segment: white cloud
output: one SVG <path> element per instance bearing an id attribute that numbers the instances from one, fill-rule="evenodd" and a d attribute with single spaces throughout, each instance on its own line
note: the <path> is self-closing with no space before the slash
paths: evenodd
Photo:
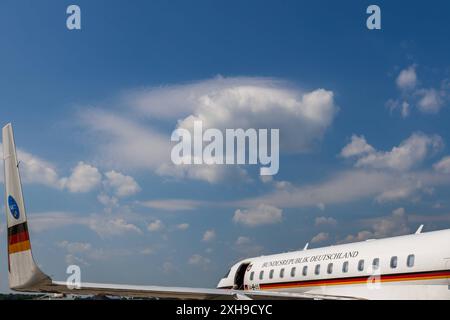
<path id="1" fill-rule="evenodd" d="M 113 170 L 105 173 L 106 178 L 107 178 L 105 182 L 107 186 L 113 188 L 116 196 L 121 197 L 130 196 L 140 192 L 141 188 L 140 187 L 133 177 L 125 175 L 119 172 Z"/>
<path id="2" fill-rule="evenodd" d="M 316 243 L 323 242 L 329 239 L 329 234 L 327 233 L 322 232 L 316 235 L 311 239 L 311 243 Z"/>
<path id="3" fill-rule="evenodd" d="M 188 211 L 196 209 L 202 205 L 206 203 L 202 201 L 191 200 L 179 199 L 169 199 L 167 200 L 156 200 L 140 202 L 142 206 L 154 209 L 158 209 L 168 211 Z"/>
<path id="4" fill-rule="evenodd" d="M 403 118 L 405 118 L 409 116 L 410 112 L 410 104 L 408 102 L 404 101 L 403 103 L 402 101 L 401 108 L 401 114 Z"/>
<path id="5" fill-rule="evenodd" d="M 142 234 L 142 231 L 135 225 L 131 223 L 128 223 L 125 219 L 121 218 L 105 219 L 93 219 L 91 218 L 88 222 L 89 227 L 94 231 L 101 237 L 109 237 L 127 234 L 129 233 Z"/>
<path id="6" fill-rule="evenodd" d="M 66 249 L 68 252 L 72 254 L 77 253 L 90 251 L 92 249 L 92 245 L 90 243 L 74 242 L 70 242 L 65 240 L 57 243 L 58 247 Z"/>
<path id="7" fill-rule="evenodd" d="M 349 235 L 342 241 L 340 241 L 344 243 L 359 242 L 364 241 L 372 238 L 373 236 L 372 232 L 365 230 L 359 232 L 355 235 Z"/>
<path id="8" fill-rule="evenodd" d="M 60 182 L 61 186 L 68 189 L 69 191 L 74 193 L 89 192 L 100 184 L 102 176 L 98 169 L 94 167 L 83 162 L 79 162 L 77 166 L 72 170 L 72 174 L 67 178 L 62 178 Z"/>
<path id="9" fill-rule="evenodd" d="M 177 230 L 181 230 L 183 231 L 189 229 L 190 225 L 187 223 L 182 223 L 177 225 L 176 224 L 176 228 Z"/>
<path id="10" fill-rule="evenodd" d="M 325 217 L 321 216 L 323 217 L 317 217 L 315 220 L 315 225 L 318 226 L 336 226 L 337 224 L 337 220 L 331 217 Z"/>
<path id="11" fill-rule="evenodd" d="M 411 111 L 411 106 L 409 102 L 405 101 L 390 99 L 389 99 L 386 104 L 390 111 L 392 113 L 397 110 L 399 110 L 402 117 L 402 118 L 406 118 L 410 115 Z"/>
<path id="12" fill-rule="evenodd" d="M 19 148 L 18 147 L 17 153 L 18 161 L 20 162 L 20 166 L 21 176 L 24 183 L 36 184 L 40 184 L 55 188 L 60 188 L 58 175 L 56 169 L 54 165 L 38 157 Z M 0 177 L 3 182 L 3 170 L 1 170 Z M 0 152 L 3 153 L 3 148 L 0 142 Z"/>
<path id="13" fill-rule="evenodd" d="M 107 238 L 115 236 L 119 236 L 132 233 L 136 234 L 140 234 L 143 232 L 135 225 L 128 222 L 122 217 L 114 217 L 95 214 L 92 214 L 88 216 L 82 216 L 65 212 L 47 212 L 43 213 L 36 213 L 29 216 L 30 223 L 29 224 L 31 229 L 35 232 L 41 232 L 77 225 L 86 227 L 93 231 L 103 238 Z"/>
<path id="14" fill-rule="evenodd" d="M 117 198 L 112 196 L 111 197 L 104 193 L 102 193 L 97 196 L 97 200 L 105 207 L 107 212 L 112 212 L 113 207 L 114 208 L 118 208 L 119 206 L 119 202 Z"/>
<path id="15" fill-rule="evenodd" d="M 420 133 L 414 133 L 407 139 L 402 142 L 398 147 L 393 147 L 392 151 L 376 151 L 372 146 L 368 145 L 364 138 L 360 138 L 355 136 L 352 137 L 352 142 L 343 148 L 341 155 L 345 157 L 349 157 L 354 156 L 358 158 L 355 165 L 357 167 L 361 167 L 379 169 L 388 169 L 404 171 L 411 169 L 419 164 L 429 155 L 441 149 L 443 145 L 442 138 L 436 135 L 431 136 Z"/>
<path id="16" fill-rule="evenodd" d="M 149 125 L 155 118 L 164 119 L 175 126 L 191 130 L 194 120 L 201 120 L 205 129 L 213 127 L 223 130 L 227 128 L 284 128 L 280 143 L 282 150 L 293 153 L 309 152 L 320 141 L 327 129 L 331 124 L 338 109 L 335 104 L 333 92 L 322 89 L 304 92 L 285 82 L 268 78 L 219 78 L 180 85 L 127 92 L 122 102 L 128 109 L 126 114 L 114 114 L 98 110 L 83 111 L 82 120 L 94 133 L 101 146 L 95 149 L 103 154 L 103 162 L 109 162 L 113 165 L 136 169 L 149 169 L 158 174 L 182 179 L 185 178 L 215 183 L 231 177 L 248 179 L 244 170 L 236 166 L 204 165 L 192 165 L 174 166 L 170 159 L 171 142 L 169 133 L 162 133 Z M 141 115 L 147 116 L 150 120 L 145 125 Z M 130 106 L 137 114 L 130 113 Z"/>
<path id="17" fill-rule="evenodd" d="M 151 127 L 142 125 L 135 120 L 131 118 L 129 112 L 125 115 L 115 114 L 97 109 L 93 110 L 85 110 L 81 116 L 81 121 L 89 128 L 92 133 L 92 138 L 88 140 L 95 143 L 96 152 L 100 157 L 100 161 L 108 166 L 116 167 L 120 167 L 128 170 L 133 169 L 146 169 L 155 170 L 165 163 L 170 163 L 170 135 L 163 134 L 155 130 Z"/>
<path id="18" fill-rule="evenodd" d="M 255 207 L 248 209 L 241 210 L 241 209 L 236 210 L 233 219 L 234 222 L 238 223 L 252 227 L 263 225 L 273 224 L 281 222 L 282 218 L 282 210 L 276 207 L 270 205 L 264 204 L 260 204 Z"/>
<path id="19" fill-rule="evenodd" d="M 431 88 L 432 89 L 422 89 L 417 91 L 417 95 L 421 96 L 418 102 L 418 109 L 424 113 L 429 113 L 434 114 L 439 112 L 444 103 L 444 100 L 442 96 L 441 97 L 442 93 L 435 89 Z"/>
<path id="20" fill-rule="evenodd" d="M 447 175 L 442 175 L 425 171 L 425 172 L 408 173 L 395 171 L 391 172 L 355 169 L 347 171 L 339 172 L 335 174 L 323 181 L 318 183 L 307 184 L 302 186 L 293 186 L 287 189 L 277 190 L 252 198 L 241 200 L 234 203 L 234 205 L 243 207 L 252 208 L 262 203 L 268 204 L 280 208 L 316 207 L 319 202 L 325 205 L 342 204 L 369 198 L 378 198 L 378 201 L 383 202 L 408 198 L 422 193 L 429 194 L 429 190 L 435 187 L 442 186 L 446 186 L 450 184 L 450 180 Z M 405 189 L 410 191 L 407 193 L 397 194 L 397 197 L 388 197 L 387 194 L 394 194 Z"/>
<path id="21" fill-rule="evenodd" d="M 362 136 L 352 135 L 351 140 L 351 142 L 344 147 L 341 152 L 340 155 L 345 158 L 364 155 L 373 153 L 375 150 L 372 146 L 368 144 L 364 136 Z"/>
<path id="22" fill-rule="evenodd" d="M 402 70 L 396 80 L 397 86 L 401 91 L 401 97 L 397 99 L 389 99 L 385 105 L 391 110 L 389 111 L 400 110 L 402 117 L 405 118 L 410 116 L 411 106 L 415 106 L 420 112 L 428 114 L 437 114 L 445 104 L 449 100 L 450 96 L 449 92 L 450 86 L 447 80 L 441 81 L 441 88 L 418 88 L 418 78 L 416 72 L 416 66 L 414 65 Z"/>
<path id="23" fill-rule="evenodd" d="M 447 174 L 450 174 L 450 156 L 446 156 L 433 166 L 434 169 L 439 172 Z"/>
<path id="24" fill-rule="evenodd" d="M 401 71 L 396 80 L 396 83 L 399 88 L 403 90 L 407 90 L 414 89 L 414 88 L 417 84 L 418 79 L 417 81 L 416 67 L 413 65 Z"/>
<path id="25" fill-rule="evenodd" d="M 160 220 L 156 220 L 152 222 L 147 227 L 149 231 L 154 232 L 160 231 L 164 229 L 165 227 L 162 221 Z"/>
<path id="26" fill-rule="evenodd" d="M 189 258 L 188 263 L 192 265 L 207 265 L 212 262 L 211 261 L 210 259 L 202 256 L 198 254 L 194 254 Z"/>
<path id="27" fill-rule="evenodd" d="M 361 221 L 361 225 L 368 227 L 368 229 L 360 232 L 356 235 L 350 235 L 345 238 L 344 242 L 364 241 L 370 238 L 383 238 L 407 234 L 410 233 L 410 229 L 408 225 L 408 220 L 409 220 L 404 208 L 396 208 L 390 216 L 377 218 L 367 219 Z"/>
<path id="28" fill-rule="evenodd" d="M 179 128 L 185 128 L 192 132 L 194 121 L 202 121 L 204 128 L 217 128 L 221 130 L 228 128 L 283 128 L 283 134 L 280 141 L 280 149 L 292 153 L 301 153 L 309 151 L 316 141 L 319 141 L 332 122 L 337 109 L 334 103 L 333 92 L 321 89 L 306 93 L 301 93 L 296 90 L 274 84 L 273 86 L 238 86 L 226 88 L 220 91 L 210 93 L 199 98 L 198 104 L 193 113 L 179 122 Z"/>
<path id="29" fill-rule="evenodd" d="M 207 242 L 209 242 L 215 239 L 216 238 L 216 234 L 215 230 L 211 229 L 205 232 L 203 236 L 202 241 Z"/>

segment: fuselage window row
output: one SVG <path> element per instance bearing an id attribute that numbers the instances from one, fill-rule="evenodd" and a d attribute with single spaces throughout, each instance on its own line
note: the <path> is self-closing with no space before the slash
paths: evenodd
<path id="1" fill-rule="evenodd" d="M 415 255 L 411 254 L 407 256 L 406 263 L 406 267 L 410 268 L 414 267 L 415 263 Z M 390 268 L 395 270 L 398 266 L 398 256 L 392 256 L 390 260 Z M 380 267 L 380 258 L 374 258 L 372 262 L 372 266 L 373 270 L 378 270 Z M 365 259 L 358 260 L 357 269 L 360 272 L 364 271 Z M 345 261 L 342 265 L 342 273 L 348 273 L 349 269 L 349 261 Z M 327 266 L 327 274 L 333 274 L 334 263 L 329 263 Z M 314 270 L 314 275 L 320 275 L 321 264 L 316 264 Z M 308 273 L 308 267 L 306 264 L 302 269 L 302 275 L 307 277 Z M 292 267 L 290 271 L 290 275 L 292 278 L 296 276 L 296 267 Z M 279 272 L 279 277 L 283 279 L 285 274 L 285 270 L 283 267 Z M 269 279 L 273 279 L 275 270 L 271 269 L 269 272 Z M 264 279 L 264 271 L 260 271 L 259 275 L 259 279 L 262 280 Z M 255 273 L 253 270 L 250 274 L 250 281 L 254 280 Z"/>

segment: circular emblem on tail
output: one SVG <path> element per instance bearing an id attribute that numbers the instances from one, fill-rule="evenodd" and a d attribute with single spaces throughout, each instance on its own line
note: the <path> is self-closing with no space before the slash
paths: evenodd
<path id="1" fill-rule="evenodd" d="M 8 196 L 8 204 L 10 211 L 12 215 L 16 220 L 20 218 L 20 211 L 17 203 L 13 197 L 12 196 Z"/>

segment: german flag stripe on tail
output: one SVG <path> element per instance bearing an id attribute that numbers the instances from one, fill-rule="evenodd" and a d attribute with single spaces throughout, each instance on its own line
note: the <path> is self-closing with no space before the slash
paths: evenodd
<path id="1" fill-rule="evenodd" d="M 29 250 L 31 249 L 27 224 L 26 222 L 8 228 L 8 253 L 11 254 Z"/>

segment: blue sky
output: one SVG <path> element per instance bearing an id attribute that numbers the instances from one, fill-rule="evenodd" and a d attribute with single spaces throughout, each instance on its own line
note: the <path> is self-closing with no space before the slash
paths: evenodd
<path id="1" fill-rule="evenodd" d="M 82 31 L 68 31 L 65 26 L 67 1 L 2 1 L 0 5 L 0 120 L 13 123 L 22 162 L 24 187 L 34 253 L 43 270 L 63 280 L 68 263 L 80 264 L 84 281 L 201 286 L 214 286 L 226 269 L 239 258 L 302 248 L 306 242 L 318 246 L 412 232 L 423 222 L 428 230 L 449 228 L 450 143 L 449 120 L 450 80 L 448 4 L 437 0 L 418 5 L 405 1 L 377 2 L 382 12 L 382 30 L 368 31 L 366 24 L 368 2 L 232 1 L 145 1 L 76 1 L 82 12 Z M 256 167 L 173 168 L 169 159 L 170 133 L 190 116 L 205 118 L 221 127 L 244 121 L 248 126 L 280 127 L 281 143 L 289 145 L 280 152 L 280 172 L 269 181 L 260 179 Z M 1 291 L 7 291 L 6 254 L 1 249 Z M 295 106 L 314 109 L 315 122 L 295 113 Z M 242 96 L 249 98 L 244 111 L 233 109 Z M 218 117 L 223 110 L 232 112 L 230 120 Z M 215 108 L 212 113 L 205 108 L 205 97 Z M 263 107 L 265 112 L 247 111 Z"/>

